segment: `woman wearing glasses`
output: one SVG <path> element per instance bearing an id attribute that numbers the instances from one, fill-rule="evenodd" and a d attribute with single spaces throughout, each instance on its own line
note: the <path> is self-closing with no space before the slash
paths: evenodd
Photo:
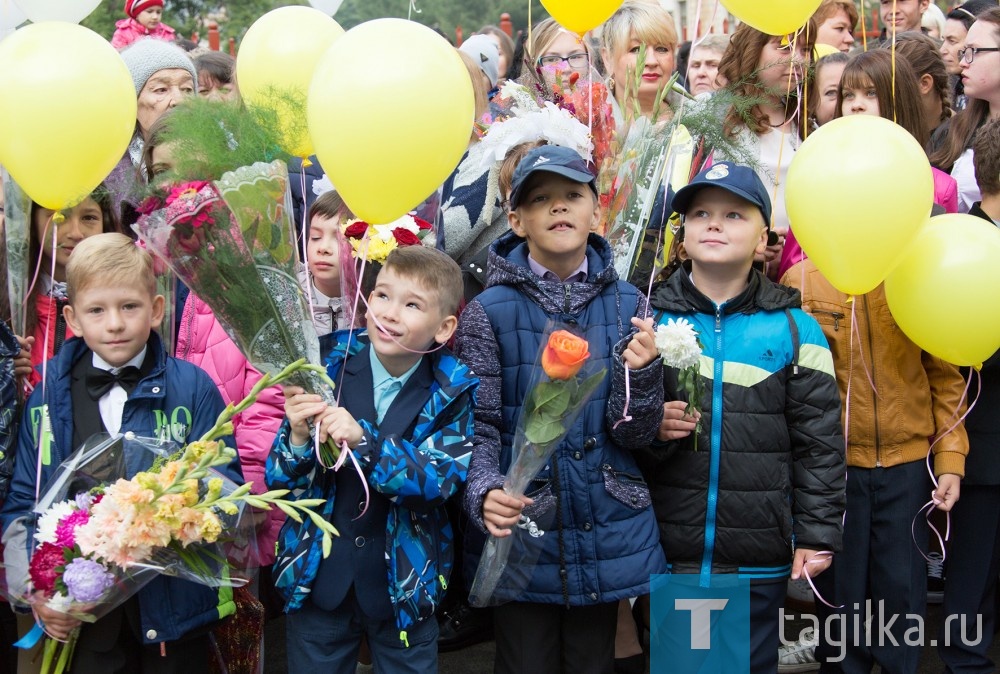
<path id="1" fill-rule="evenodd" d="M 575 72 L 582 76 L 598 77 L 596 71 L 591 73 L 592 61 L 590 51 L 586 42 L 576 34 L 564 28 L 549 17 L 535 25 L 523 43 L 519 67 L 511 73 L 512 77 L 530 88 L 534 85 L 540 85 L 546 95 L 551 94 L 551 89 L 558 76 L 565 73 L 565 77 Z"/>
<path id="2" fill-rule="evenodd" d="M 980 193 L 974 176 L 972 142 L 976 131 L 989 120 L 1000 118 L 1000 8 L 994 8 L 980 14 L 967 33 L 964 48 L 958 52 L 958 60 L 961 71 L 960 77 L 968 100 L 966 107 L 941 126 L 932 138 L 930 160 L 932 165 L 951 174 L 959 184 L 959 212 L 968 212 L 974 202 L 980 200 Z"/>
<path id="3" fill-rule="evenodd" d="M 675 52 L 678 40 L 673 18 L 661 5 L 635 0 L 626 0 L 604 25 L 602 31 L 602 55 L 609 74 L 609 89 L 612 93 L 616 123 L 622 123 L 622 108 L 633 103 L 625 101 L 627 91 L 637 98 L 641 114 L 649 117 L 656 107 L 658 91 L 661 98 L 666 96 L 668 83 L 675 70 Z M 659 116 L 672 115 L 670 106 L 663 103 L 659 106 Z M 637 69 L 640 77 L 637 92 L 630 82 L 635 80 Z M 639 63 L 641 45 L 645 45 L 644 61 Z"/>

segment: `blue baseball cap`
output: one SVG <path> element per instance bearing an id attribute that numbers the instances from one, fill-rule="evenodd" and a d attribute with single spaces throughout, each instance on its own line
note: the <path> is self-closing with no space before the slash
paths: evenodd
<path id="1" fill-rule="evenodd" d="M 717 187 L 736 195 L 750 202 L 759 208 L 768 228 L 770 228 L 772 208 L 770 199 L 766 189 L 756 172 L 748 167 L 728 162 L 720 162 L 701 172 L 686 186 L 677 191 L 672 200 L 671 206 L 674 211 L 682 215 L 686 214 L 692 200 L 697 192 L 704 187 Z"/>
<path id="2" fill-rule="evenodd" d="M 579 183 L 588 184 L 597 196 L 597 192 L 594 174 L 587 162 L 574 150 L 556 145 L 544 145 L 530 151 L 520 162 L 514 172 L 512 180 L 512 190 L 510 200 L 510 210 L 516 209 L 519 205 L 528 177 L 539 172 L 547 172 L 557 174 Z"/>

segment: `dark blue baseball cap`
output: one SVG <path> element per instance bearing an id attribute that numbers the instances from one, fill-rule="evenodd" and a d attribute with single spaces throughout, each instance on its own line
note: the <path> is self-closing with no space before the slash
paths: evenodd
<path id="1" fill-rule="evenodd" d="M 766 224 L 770 229 L 772 208 L 770 199 L 766 189 L 756 172 L 748 167 L 728 162 L 720 162 L 701 172 L 686 186 L 677 191 L 672 200 L 671 206 L 674 211 L 682 215 L 686 213 L 695 194 L 704 187 L 719 187 L 752 203 L 760 209 Z"/>
<path id="2" fill-rule="evenodd" d="M 532 150 L 523 158 L 514 171 L 510 201 L 510 210 L 516 209 L 519 205 L 529 177 L 537 172 L 548 172 L 563 176 L 573 181 L 589 185 L 597 196 L 597 191 L 594 174 L 587 162 L 575 150 L 555 145 L 545 145 Z"/>

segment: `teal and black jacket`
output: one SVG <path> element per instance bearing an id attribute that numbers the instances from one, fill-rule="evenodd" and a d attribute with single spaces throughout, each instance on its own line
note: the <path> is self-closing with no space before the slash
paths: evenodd
<path id="1" fill-rule="evenodd" d="M 645 368 L 631 372 L 630 421 L 612 431 L 615 441 L 633 448 L 650 488 L 667 561 L 675 573 L 737 573 L 752 580 L 784 580 L 790 572 L 794 546 L 834 552 L 840 550 L 845 496 L 844 441 L 840 426 L 841 406 L 830 350 L 819 325 L 800 309 L 798 292 L 772 283 L 757 271 L 751 271 L 747 288 L 736 297 L 718 306 L 694 287 L 687 270 L 681 269 L 651 291 L 651 302 L 658 325 L 682 317 L 693 324 L 703 347 L 700 364 L 701 402 L 701 432 L 678 441 L 661 442 L 656 439 L 665 401 L 688 399 L 677 383 L 678 371 L 657 360 Z M 616 358 L 609 419 L 621 417 L 625 399 L 624 367 Z M 619 354 L 627 347 L 627 338 L 616 346 Z"/>

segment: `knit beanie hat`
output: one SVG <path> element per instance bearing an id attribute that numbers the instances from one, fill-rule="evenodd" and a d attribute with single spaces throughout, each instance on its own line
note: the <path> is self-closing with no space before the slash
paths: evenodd
<path id="1" fill-rule="evenodd" d="M 163 7 L 164 3 L 163 0 L 126 0 L 124 7 L 124 10 L 127 15 L 134 19 L 143 11 L 156 6 Z"/>
<path id="2" fill-rule="evenodd" d="M 122 58 L 131 73 L 137 97 L 141 91 L 148 79 L 160 70 L 171 69 L 185 69 L 191 74 L 196 92 L 198 79 L 194 64 L 185 51 L 174 44 L 153 38 L 145 38 L 135 42 L 120 52 Z"/>
<path id="3" fill-rule="evenodd" d="M 491 87 L 495 87 L 498 79 L 499 51 L 492 39 L 483 35 L 473 35 L 461 45 L 460 50 L 471 56 L 490 81 Z"/>

